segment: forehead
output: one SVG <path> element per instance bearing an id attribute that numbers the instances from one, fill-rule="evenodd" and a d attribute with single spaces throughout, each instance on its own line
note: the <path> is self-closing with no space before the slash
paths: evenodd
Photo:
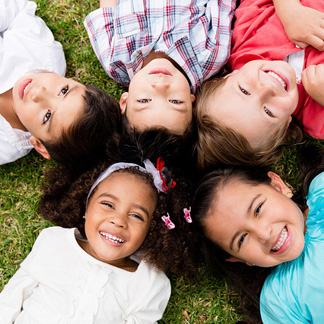
<path id="1" fill-rule="evenodd" d="M 114 190 L 119 191 L 122 193 L 129 191 L 131 195 L 135 195 L 142 191 L 148 195 L 153 194 L 151 193 L 156 191 L 151 187 L 146 179 L 140 175 L 136 174 L 126 171 L 120 170 L 122 171 L 116 171 L 112 173 L 107 177 L 100 182 L 96 188 L 96 192 L 99 193 L 109 190 Z M 135 192 L 133 189 L 129 190 L 131 186 L 136 186 L 137 190 Z"/>
<path id="2" fill-rule="evenodd" d="M 47 128 L 47 134 L 45 134 L 49 139 L 58 138 L 61 136 L 63 131 L 67 131 L 73 124 L 75 124 L 84 112 L 85 106 L 84 93 L 85 95 L 85 86 L 76 82 L 70 87 L 69 91 L 71 91 L 66 98 L 58 102 L 50 103 L 51 107 L 51 111 L 52 115 L 48 123 Z"/>
<path id="3" fill-rule="evenodd" d="M 207 113 L 214 121 L 219 123 L 238 133 L 242 136 L 246 138 L 252 148 L 257 150 L 266 148 L 277 132 L 282 129 L 282 124 L 273 119 L 269 118 L 264 112 L 263 107 L 257 102 L 253 100 L 248 96 L 244 96 L 240 91 L 236 81 L 231 79 L 236 77 L 234 75 L 216 90 L 207 106 Z"/>

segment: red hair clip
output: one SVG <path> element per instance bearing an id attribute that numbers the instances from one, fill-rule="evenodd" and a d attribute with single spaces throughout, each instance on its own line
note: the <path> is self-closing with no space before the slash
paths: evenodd
<path id="1" fill-rule="evenodd" d="M 165 164 L 165 163 L 160 156 L 157 160 L 157 170 L 159 171 L 161 180 L 162 180 L 162 188 L 164 192 L 168 192 L 166 191 L 170 188 L 168 188 L 168 184 L 167 184 L 165 175 L 163 173 L 163 169 L 166 169 Z M 176 182 L 171 179 L 170 182 L 170 187 L 173 188 L 175 187 L 176 183 Z"/>

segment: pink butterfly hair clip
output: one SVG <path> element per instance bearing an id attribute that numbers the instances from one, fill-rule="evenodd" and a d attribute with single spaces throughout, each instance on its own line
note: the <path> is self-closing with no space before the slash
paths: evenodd
<path id="1" fill-rule="evenodd" d="M 188 208 L 190 209 L 185 208 L 183 209 L 184 215 L 185 220 L 189 223 L 192 223 L 191 212 L 191 207 Z"/>
<path id="2" fill-rule="evenodd" d="M 175 224 L 171 221 L 169 213 L 168 212 L 166 217 L 165 215 L 161 217 L 167 228 L 170 230 L 175 228 Z"/>

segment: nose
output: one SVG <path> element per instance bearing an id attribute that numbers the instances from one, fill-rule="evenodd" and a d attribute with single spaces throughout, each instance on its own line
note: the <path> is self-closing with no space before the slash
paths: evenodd
<path id="1" fill-rule="evenodd" d="M 272 229 L 270 225 L 268 224 L 257 224 L 254 230 L 256 237 L 260 243 L 264 244 L 268 242 L 270 240 L 272 232 Z"/>
<path id="2" fill-rule="evenodd" d="M 32 93 L 31 96 L 32 100 L 35 102 L 39 102 L 43 97 L 46 92 L 46 88 L 43 86 L 39 86 L 41 87 L 34 88 Z"/>
<path id="3" fill-rule="evenodd" d="M 276 88 L 273 80 L 267 74 L 263 73 L 259 76 L 258 81 L 259 86 L 258 88 L 258 92 L 260 96 L 264 99 L 268 98 L 277 94 Z"/>
<path id="4" fill-rule="evenodd" d="M 170 83 L 166 81 L 162 80 L 158 80 L 160 81 L 156 81 L 152 82 L 152 88 L 157 89 L 155 90 L 161 91 L 166 90 L 170 88 Z"/>
<path id="5" fill-rule="evenodd" d="M 269 83 L 270 82 L 260 82 L 258 92 L 260 97 L 262 101 L 266 101 L 267 99 L 272 97 L 276 95 L 276 91 L 274 85 Z"/>
<path id="6" fill-rule="evenodd" d="M 117 227 L 123 228 L 127 228 L 127 216 L 124 215 L 120 213 L 114 213 L 112 216 L 111 214 L 108 221 Z"/>

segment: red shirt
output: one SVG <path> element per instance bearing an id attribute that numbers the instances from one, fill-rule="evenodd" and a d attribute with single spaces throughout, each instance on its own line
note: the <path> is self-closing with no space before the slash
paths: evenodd
<path id="1" fill-rule="evenodd" d="M 284 60 L 286 56 L 294 52 L 301 51 L 288 39 L 283 26 L 275 12 L 274 6 L 272 0 L 242 0 L 240 6 L 236 9 L 235 14 L 236 21 L 234 26 L 233 35 L 233 47 L 231 55 L 229 59 L 229 64 L 232 70 L 239 69 L 246 63 L 253 60 Z M 306 133 L 315 138 L 319 138 L 324 139 L 324 107 L 315 102 L 306 92 L 302 84 L 298 84 L 299 98 L 298 106 L 293 114 L 299 121 Z M 324 63 L 324 52 L 320 52 L 310 46 L 305 49 L 305 55 L 303 69 L 310 65 L 315 65 Z M 300 0 L 301 4 L 315 9 L 324 12 L 324 1 L 304 0 Z"/>

